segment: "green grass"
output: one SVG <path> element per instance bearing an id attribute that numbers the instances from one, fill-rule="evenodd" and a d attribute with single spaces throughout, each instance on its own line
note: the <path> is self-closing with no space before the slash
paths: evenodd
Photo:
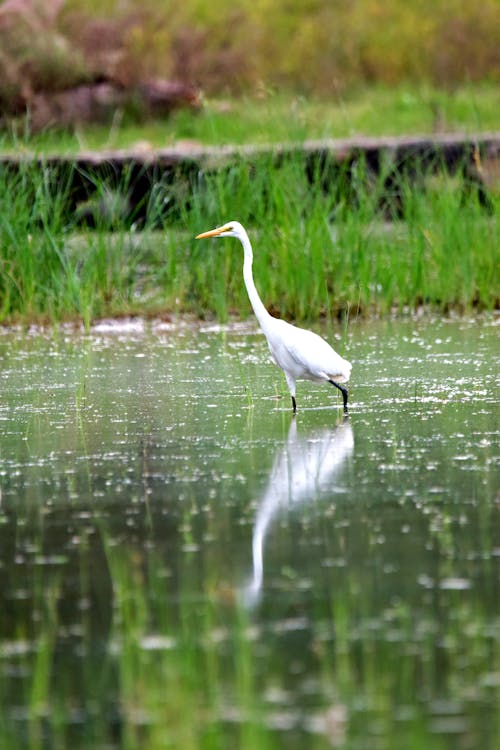
<path id="1" fill-rule="evenodd" d="M 301 141 L 306 139 L 337 138 L 361 135 L 372 136 L 430 133 L 440 130 L 473 133 L 498 129 L 499 92 L 496 85 L 485 83 L 461 87 L 449 92 L 428 87 L 402 86 L 396 89 L 383 88 L 359 89 L 335 97 L 309 98 L 266 92 L 260 97 L 207 100 L 199 114 L 180 110 L 168 120 L 134 123 L 116 118 L 111 126 L 89 126 L 77 128 L 74 133 L 49 131 L 30 137 L 27 133 L 4 134 L 0 138 L 0 152 L 36 151 L 43 153 L 75 153 L 86 149 L 129 148 L 141 143 L 142 147 L 165 148 L 185 141 L 213 145 Z"/>
<path id="2" fill-rule="evenodd" d="M 437 310 L 494 309 L 500 297 L 496 272 L 499 260 L 498 219 L 481 208 L 473 195 L 465 200 L 460 180 L 436 177 L 424 187 L 401 182 L 405 213 L 389 223 L 384 220 L 391 207 L 380 210 L 383 177 L 369 179 L 360 167 L 353 190 L 341 176 L 327 193 L 316 179 L 308 183 L 301 157 L 287 159 L 278 168 L 265 156 L 252 164 L 236 163 L 223 171 L 204 175 L 192 192 L 177 190 L 172 208 L 163 215 L 161 228 L 157 228 L 158 206 L 152 203 L 144 232 L 133 232 L 114 217 L 99 219 L 96 229 L 83 229 L 76 224 L 76 214 L 66 215 L 64 184 L 53 185 L 51 174 L 27 165 L 15 176 L 5 170 L 0 180 L 0 317 L 2 321 L 80 319 L 87 324 L 98 316 L 127 314 L 192 313 L 201 317 L 214 315 L 223 320 L 233 313 L 245 317 L 251 312 L 241 275 L 242 253 L 237 241 L 194 241 L 195 234 L 235 218 L 247 226 L 255 249 L 254 275 L 264 303 L 282 317 L 299 320 L 342 315 L 347 309 L 353 315 L 412 310 L 423 304 Z M 97 184 L 98 193 L 105 193 L 105 186 Z M 166 194 L 158 195 L 159 202 L 170 196 Z M 498 209 L 498 195 L 492 198 Z"/>

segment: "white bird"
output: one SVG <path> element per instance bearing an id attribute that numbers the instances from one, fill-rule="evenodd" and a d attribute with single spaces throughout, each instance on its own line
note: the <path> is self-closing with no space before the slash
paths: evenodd
<path id="1" fill-rule="evenodd" d="M 294 414 L 297 408 L 296 399 L 296 379 L 306 379 L 317 383 L 328 382 L 341 391 L 343 398 L 344 413 L 347 414 L 348 390 L 342 383 L 349 381 L 352 365 L 338 354 L 325 340 L 315 333 L 295 326 L 283 320 L 270 315 L 260 298 L 255 286 L 252 273 L 253 255 L 251 243 L 244 227 L 238 221 L 230 221 L 222 226 L 198 235 L 196 239 L 215 237 L 235 237 L 239 239 L 244 249 L 243 277 L 252 307 L 267 341 L 274 363 L 283 370 L 291 396 Z"/>

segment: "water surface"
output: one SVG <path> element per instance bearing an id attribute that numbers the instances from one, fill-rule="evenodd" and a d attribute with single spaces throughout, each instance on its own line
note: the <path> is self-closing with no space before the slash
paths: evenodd
<path id="1" fill-rule="evenodd" d="M 269 362 L 265 341 L 250 323 L 223 327 L 130 323 L 97 325 L 90 333 L 5 331 L 1 334 L 0 473 L 0 743 L 2 747 L 213 748 L 498 748 L 500 673 L 500 535 L 498 481 L 498 328 L 493 320 L 351 323 L 345 349 L 337 331 L 322 331 L 353 363 L 350 417 L 345 422 L 336 390 L 298 382 L 296 419 L 281 372 Z"/>

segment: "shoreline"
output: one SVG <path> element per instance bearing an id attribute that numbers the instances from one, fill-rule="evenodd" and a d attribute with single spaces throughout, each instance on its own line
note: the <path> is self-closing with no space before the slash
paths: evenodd
<path id="1" fill-rule="evenodd" d="M 187 331 L 204 333 L 232 332 L 250 335 L 261 333 L 258 323 L 250 313 L 247 319 L 233 314 L 226 322 L 219 322 L 215 317 L 200 318 L 192 314 L 162 314 L 155 316 L 138 313 L 98 317 L 87 327 L 82 321 L 70 320 L 45 323 L 29 321 L 8 324 L 0 323 L 0 336 L 11 334 L 42 335 L 56 330 L 63 333 L 82 334 L 125 335 Z M 431 324 L 437 321 L 455 323 L 479 323 L 496 326 L 500 324 L 500 310 L 490 310 L 471 313 L 451 311 L 444 314 L 423 306 L 416 311 L 392 313 L 381 315 L 364 315 L 349 317 L 347 324 L 336 321 L 339 327 L 343 325 L 349 330 L 350 326 L 376 323 L 403 322 L 426 323 Z M 298 327 L 315 327 L 319 329 L 332 325 L 334 319 L 321 318 L 315 320 L 287 321 Z"/>

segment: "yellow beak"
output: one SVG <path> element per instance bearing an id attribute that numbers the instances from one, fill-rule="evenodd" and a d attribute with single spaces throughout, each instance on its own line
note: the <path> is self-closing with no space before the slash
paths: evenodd
<path id="1" fill-rule="evenodd" d="M 228 228 L 224 226 L 223 226 L 200 234 L 195 237 L 195 239 L 199 239 L 206 238 L 215 237 L 219 235 Z"/>

